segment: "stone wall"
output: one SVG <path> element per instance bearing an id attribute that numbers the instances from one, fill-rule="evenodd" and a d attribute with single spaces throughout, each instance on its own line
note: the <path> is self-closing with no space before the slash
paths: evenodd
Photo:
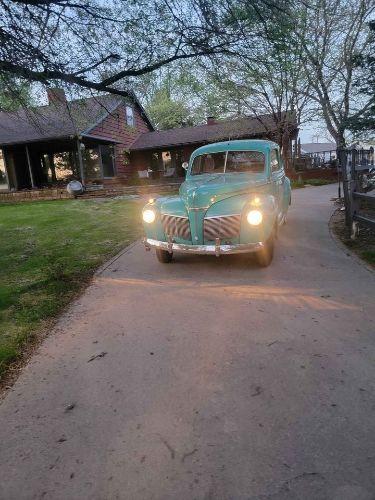
<path id="1" fill-rule="evenodd" d="M 50 188 L 46 189 L 26 190 L 11 192 L 0 192 L 0 202 L 8 202 L 31 201 L 45 200 L 68 199 L 73 198 L 66 190 L 65 188 Z"/>

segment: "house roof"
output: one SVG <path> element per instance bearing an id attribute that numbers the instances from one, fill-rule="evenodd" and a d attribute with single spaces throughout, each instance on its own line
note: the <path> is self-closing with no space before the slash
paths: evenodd
<path id="1" fill-rule="evenodd" d="M 155 149 L 170 146 L 177 146 L 187 144 L 210 143 L 225 140 L 247 138 L 259 136 L 271 136 L 276 132 L 277 126 L 272 115 L 263 115 L 255 117 L 245 117 L 237 119 L 222 121 L 212 124 L 208 124 L 191 127 L 177 128 L 161 131 L 155 131 L 142 134 L 132 145 L 130 149 L 134 150 Z M 297 130 L 297 125 L 295 117 L 290 115 L 289 119 L 290 125 L 293 130 Z"/>
<path id="2" fill-rule="evenodd" d="M 111 95 L 98 96 L 51 104 L 32 108 L 23 108 L 15 112 L 0 112 L 0 145 L 7 145 L 63 138 L 76 135 L 89 135 L 91 129 L 117 108 L 120 104 L 126 102 L 122 97 Z M 144 115 L 144 111 L 134 95 L 134 101 Z M 145 120 L 153 127 L 146 114 Z"/>
<path id="3" fill-rule="evenodd" d="M 331 151 L 335 151 L 336 149 L 336 143 L 330 142 L 326 142 L 328 143 L 309 143 L 301 144 L 301 152 L 308 154 L 326 152 Z"/>

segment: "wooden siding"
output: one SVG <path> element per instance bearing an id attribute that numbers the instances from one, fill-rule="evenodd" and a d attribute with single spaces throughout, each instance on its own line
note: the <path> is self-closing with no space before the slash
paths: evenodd
<path id="1" fill-rule="evenodd" d="M 127 152 L 134 141 L 143 133 L 149 132 L 151 129 L 147 122 L 142 117 L 137 107 L 133 105 L 133 110 L 135 125 L 134 127 L 129 127 L 126 122 L 126 106 L 124 105 L 119 107 L 108 116 L 99 124 L 94 127 L 88 134 L 99 137 L 113 139 L 121 142 L 115 146 L 115 164 L 117 177 L 129 178 L 135 168 Z"/>

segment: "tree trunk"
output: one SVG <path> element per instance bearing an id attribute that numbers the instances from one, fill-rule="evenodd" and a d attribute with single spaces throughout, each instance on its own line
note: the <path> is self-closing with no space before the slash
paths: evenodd
<path id="1" fill-rule="evenodd" d="M 294 171 L 293 166 L 293 162 L 291 161 L 290 146 L 290 133 L 287 127 L 285 129 L 282 136 L 282 155 L 284 163 L 285 169 L 288 172 Z"/>

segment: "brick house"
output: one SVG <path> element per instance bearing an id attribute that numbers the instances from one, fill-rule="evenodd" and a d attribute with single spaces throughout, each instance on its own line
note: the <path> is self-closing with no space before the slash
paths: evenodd
<path id="1" fill-rule="evenodd" d="M 49 105 L 10 113 L 0 112 L 0 189 L 20 190 L 63 184 L 74 178 L 80 179 L 86 184 L 128 184 L 133 178 L 150 177 L 154 179 L 161 177 L 178 177 L 183 175 L 182 163 L 187 160 L 194 149 L 206 143 L 241 138 L 267 138 L 275 140 L 277 132 L 274 120 L 268 115 L 260 117 L 245 117 L 234 120 L 217 122 L 210 117 L 205 125 L 160 131 L 156 131 L 142 106 L 134 95 L 127 99 L 118 96 L 108 95 L 68 101 L 62 89 L 48 89 Z M 290 120 L 290 141 L 297 139 L 298 129 L 295 120 Z"/>
<path id="2" fill-rule="evenodd" d="M 207 117 L 207 124 L 190 127 L 178 128 L 161 131 L 152 131 L 139 135 L 130 148 L 133 169 L 140 171 L 146 168 L 153 171 L 154 175 L 175 176 L 183 175 L 182 163 L 189 160 L 190 155 L 196 148 L 209 143 L 238 139 L 268 139 L 277 142 L 279 136 L 274 119 L 270 114 L 254 117 L 243 117 L 231 120 L 217 121 L 211 117 Z M 298 128 L 295 118 L 284 115 L 289 127 L 288 147 L 289 157 L 295 147 L 298 135 Z"/>
<path id="3" fill-rule="evenodd" d="M 128 100 L 110 95 L 67 101 L 64 92 L 60 89 L 48 89 L 49 105 L 28 109 L 10 113 L 0 112 L 0 147 L 2 151 L 2 185 L 5 186 L 5 176 L 9 189 L 15 190 L 41 187 L 59 183 L 64 183 L 73 178 L 83 179 L 84 183 L 113 182 L 117 179 L 126 179 L 130 174 L 129 149 L 138 136 L 154 129 L 143 108 L 135 96 Z"/>

